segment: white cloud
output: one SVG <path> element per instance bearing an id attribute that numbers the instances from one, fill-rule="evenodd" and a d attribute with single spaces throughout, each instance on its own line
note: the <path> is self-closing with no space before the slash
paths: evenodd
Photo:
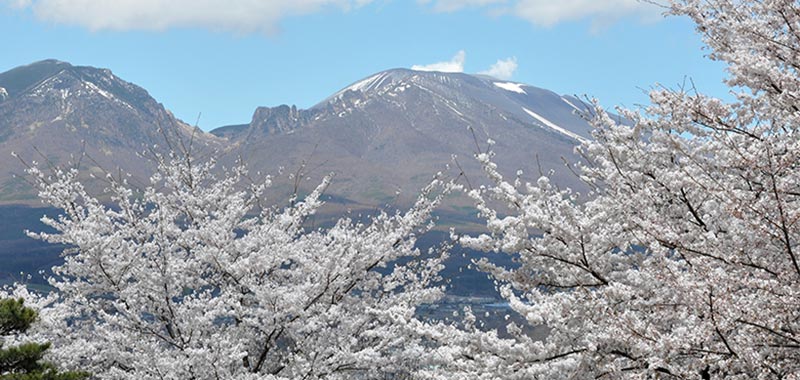
<path id="1" fill-rule="evenodd" d="M 311 13 L 330 7 L 347 10 L 370 3 L 373 0 L 113 0 L 0 0 L 14 7 L 32 9 L 37 18 L 50 22 L 79 26 L 94 30 L 161 30 L 179 27 L 196 27 L 239 32 L 275 32 L 278 21 L 284 17 Z"/>
<path id="2" fill-rule="evenodd" d="M 420 4 L 432 4 L 433 11 L 448 12 L 456 11 L 466 8 L 473 8 L 477 7 L 491 8 L 491 14 L 510 14 L 525 20 L 537 26 L 548 27 L 564 22 L 588 19 L 592 20 L 594 25 L 606 25 L 621 18 L 633 16 L 645 20 L 653 20 L 659 16 L 663 9 L 646 1 L 640 0 L 420 0 Z"/>
<path id="3" fill-rule="evenodd" d="M 495 64 L 491 65 L 489 69 L 484 71 L 478 72 L 480 74 L 488 75 L 500 79 L 506 80 L 511 78 L 517 69 L 518 65 L 516 57 L 512 57 L 504 60 L 498 60 Z"/>
<path id="4" fill-rule="evenodd" d="M 31 9 L 36 17 L 44 21 L 84 27 L 93 30 L 160 30 L 184 27 L 196 27 L 245 33 L 250 32 L 275 32 L 279 21 L 285 17 L 312 13 L 328 8 L 347 10 L 374 2 L 374 0 L 112 0 L 0 0 L 0 5 L 14 9 Z M 438 12 L 453 12 L 468 8 L 486 9 L 490 14 L 510 14 L 528 21 L 535 25 L 546 27 L 568 21 L 591 19 L 594 25 L 606 25 L 622 17 L 634 16 L 646 19 L 657 17 L 662 9 L 643 0 L 417 0 L 417 3 Z"/>
<path id="5" fill-rule="evenodd" d="M 633 16 L 649 18 L 660 13 L 662 9 L 652 4 L 638 0 L 560 0 L 556 1 L 550 0 L 519 0 L 512 10 L 514 14 L 536 25 L 548 27 L 563 22 L 591 18 L 596 23 L 605 23 L 616 20 L 625 16 Z"/>
<path id="6" fill-rule="evenodd" d="M 466 54 L 464 50 L 460 50 L 450 61 L 439 62 L 425 65 L 413 65 L 411 70 L 424 71 L 453 72 L 459 73 L 464 71 L 464 65 L 466 57 Z"/>
<path id="7" fill-rule="evenodd" d="M 24 8 L 29 6 L 31 2 L 31 0 L 0 0 L 0 4 L 6 4 L 12 8 L 17 9 L 19 9 Z"/>
<path id="8" fill-rule="evenodd" d="M 433 2 L 432 9 L 437 12 L 451 12 L 460 10 L 466 8 L 484 7 L 485 6 L 507 2 L 504 0 L 418 0 L 418 3 L 425 5 Z"/>
<path id="9" fill-rule="evenodd" d="M 424 71 L 432 71 L 452 73 L 460 73 L 464 72 L 464 67 L 466 59 L 466 51 L 460 50 L 450 60 L 423 65 L 413 65 L 411 70 Z M 513 75 L 518 67 L 516 56 L 505 59 L 500 59 L 495 63 L 491 65 L 489 69 L 477 73 L 492 76 L 499 79 L 510 79 Z"/>

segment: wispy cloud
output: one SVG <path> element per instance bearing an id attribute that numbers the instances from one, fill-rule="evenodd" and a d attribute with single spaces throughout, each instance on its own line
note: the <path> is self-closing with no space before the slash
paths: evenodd
<path id="1" fill-rule="evenodd" d="M 32 0 L 0 0 L 0 5 L 4 4 L 14 9 L 21 9 L 26 7 L 30 5 L 31 1 Z"/>
<path id="2" fill-rule="evenodd" d="M 498 60 L 495 64 L 491 65 L 489 69 L 479 72 L 480 74 L 488 75 L 500 79 L 510 79 L 516 71 L 518 67 L 518 65 L 516 57 L 512 57 L 504 60 Z"/>
<path id="3" fill-rule="evenodd" d="M 651 18 L 661 13 L 662 9 L 652 4 L 638 0 L 561 0 L 557 1 L 549 0 L 520 0 L 513 8 L 512 12 L 518 16 L 536 25 L 548 27 L 563 22 L 590 18 L 595 23 L 607 23 L 629 15 L 641 18 Z"/>
<path id="4" fill-rule="evenodd" d="M 14 8 L 22 8 L 31 9 L 36 17 L 44 21 L 84 27 L 93 30 L 161 30 L 184 27 L 196 27 L 245 33 L 252 32 L 272 33 L 277 29 L 277 23 L 283 18 L 288 16 L 308 14 L 328 8 L 337 8 L 345 11 L 368 4 L 373 0 L 275 0 L 263 1 L 241 0 L 44 0 L 0 0 L 0 4 L 4 3 Z"/>
<path id="5" fill-rule="evenodd" d="M 430 64 L 422 65 L 413 65 L 411 70 L 424 71 L 454 72 L 460 73 L 464 71 L 464 65 L 466 58 L 466 54 L 464 50 L 461 50 L 449 61 L 438 62 Z"/>
<path id="6" fill-rule="evenodd" d="M 616 21 L 624 17 L 635 17 L 645 20 L 652 20 L 659 17 L 663 9 L 646 1 L 638 0 L 480 0 L 420 0 L 420 4 L 429 4 L 434 11 L 445 12 L 452 12 L 467 8 L 485 8 L 493 14 L 509 14 L 521 18 L 539 27 L 550 27 L 560 23 L 579 20 L 590 19 L 595 26 L 608 24 Z"/>
<path id="7" fill-rule="evenodd" d="M 451 12 L 460 10 L 466 8 L 484 7 L 489 5 L 506 3 L 508 0 L 418 0 L 418 3 L 424 5 L 431 4 L 434 11 L 439 12 Z"/>
<path id="8" fill-rule="evenodd" d="M 14 9 L 29 9 L 39 20 L 60 24 L 73 25 L 95 30 L 161 30 L 186 27 L 194 27 L 243 33 L 258 32 L 270 33 L 276 31 L 278 22 L 286 17 L 308 14 L 331 8 L 345 11 L 371 3 L 376 0 L 113 0 L 0 0 L 0 5 Z M 652 19 L 660 15 L 661 9 L 643 0 L 416 0 L 420 6 L 427 7 L 436 12 L 454 12 L 465 9 L 483 9 L 494 15 L 511 15 L 524 19 L 537 26 L 549 27 L 562 22 L 589 19 L 596 25 L 606 25 L 623 17 L 636 17 Z"/>
<path id="9" fill-rule="evenodd" d="M 413 65 L 411 70 L 424 71 L 431 71 L 453 73 L 461 73 L 465 72 L 466 53 L 464 50 L 460 50 L 448 61 L 437 62 L 429 64 L 419 65 Z M 512 57 L 505 59 L 499 59 L 487 69 L 477 73 L 492 76 L 499 79 L 510 79 L 517 70 L 518 66 L 516 57 Z"/>

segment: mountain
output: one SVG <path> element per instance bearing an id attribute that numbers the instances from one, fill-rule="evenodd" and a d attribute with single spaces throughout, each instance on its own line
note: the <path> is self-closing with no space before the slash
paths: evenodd
<path id="1" fill-rule="evenodd" d="M 144 183 L 153 166 L 138 154 L 147 149 L 166 151 L 168 146 L 191 140 L 202 155 L 213 153 L 225 165 L 242 158 L 253 172 L 279 173 L 274 200 L 278 203 L 297 188 L 300 192 L 311 190 L 326 173 L 337 173 L 328 191 L 327 216 L 340 216 L 344 210 L 363 211 L 407 206 L 438 171 L 453 179 L 463 170 L 466 176 L 458 180 L 472 187 L 486 181 L 473 154 L 486 151 L 488 138 L 495 141 L 496 162 L 511 176 L 521 168 L 526 179 L 534 180 L 541 171 L 554 170 L 557 184 L 579 186 L 576 177 L 563 167 L 562 158 L 577 159 L 572 150 L 582 140 L 590 137 L 588 124 L 578 115 L 587 107 L 581 100 L 524 84 L 465 74 L 429 72 L 394 69 L 371 75 L 339 91 L 307 110 L 293 106 L 259 107 L 248 124 L 224 126 L 206 134 L 177 119 L 143 89 L 114 75 L 112 71 L 47 60 L 0 73 L 0 157 L 6 157 L 6 165 L 0 166 L 0 283 L 9 281 L 16 272 L 34 273 L 60 262 L 60 247 L 48 246 L 25 237 L 22 230 L 43 230 L 37 219 L 43 214 L 54 215 L 58 210 L 38 208 L 33 191 L 20 176 L 25 166 L 11 157 L 12 150 L 26 162 L 47 160 L 62 165 L 86 153 L 81 162 L 81 172 L 100 176 L 106 171 L 131 173 L 130 183 Z M 494 290 L 479 272 L 465 270 L 458 264 L 448 265 L 447 272 L 462 295 Z M 444 225 L 474 226 L 475 211 L 463 197 L 450 199 L 440 215 Z M 440 234 L 426 237 L 425 245 L 434 245 L 447 237 Z M 285 178 L 291 172 L 299 182 Z M 92 188 L 103 189 L 99 179 Z"/>
<path id="2" fill-rule="evenodd" d="M 315 178 L 333 171 L 337 174 L 329 192 L 348 204 L 375 207 L 389 203 L 396 204 L 399 190 L 402 204 L 406 204 L 433 175 L 448 166 L 456 166 L 451 157 L 455 155 L 470 182 L 480 182 L 483 176 L 473 155 L 478 151 L 486 151 L 488 138 L 494 140 L 498 163 L 512 174 L 518 169 L 523 169 L 529 179 L 537 178 L 540 171 L 556 170 L 557 183 L 579 187 L 577 178 L 564 168 L 562 157 L 576 159 L 572 150 L 582 140 L 590 138 L 590 125 L 578 114 L 587 110 L 586 104 L 575 98 L 524 84 L 460 73 L 422 72 L 403 69 L 394 69 L 372 75 L 341 90 L 309 109 L 299 109 L 295 106 L 259 107 L 248 124 L 223 127 L 210 132 L 229 141 L 231 155 L 244 158 L 248 164 L 261 170 L 276 170 L 279 166 L 293 171 L 306 162 L 304 175 Z"/>
<path id="3" fill-rule="evenodd" d="M 103 170 L 114 172 L 118 168 L 131 173 L 136 180 L 145 181 L 152 166 L 137 157 L 140 153 L 155 146 L 166 147 L 168 139 L 173 144 L 194 138 L 198 146 L 212 146 L 219 143 L 217 138 L 197 130 L 177 119 L 143 89 L 116 76 L 109 70 L 75 65 L 54 60 L 46 60 L 16 68 L 0 74 L 0 157 L 11 164 L 0 166 L 0 202 L 7 203 L 35 202 L 35 194 L 19 176 L 25 166 L 12 160 L 12 152 L 16 153 L 26 162 L 45 160 L 60 164 L 78 160 L 83 152 L 88 156 L 81 160 L 83 170 L 88 173 L 102 174 Z"/>

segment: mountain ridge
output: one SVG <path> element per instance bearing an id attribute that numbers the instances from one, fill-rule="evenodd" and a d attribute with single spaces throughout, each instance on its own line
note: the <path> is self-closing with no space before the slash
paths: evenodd
<path id="1" fill-rule="evenodd" d="M 84 160 L 80 169 L 93 192 L 102 192 L 104 183 L 96 179 L 108 172 L 128 172 L 130 183 L 145 184 L 154 167 L 140 153 L 147 148 L 168 152 L 164 137 L 174 142 L 194 140 L 200 155 L 213 155 L 222 166 L 230 167 L 235 162 L 244 160 L 253 173 L 278 173 L 268 200 L 278 205 L 296 191 L 302 195 L 317 185 L 321 177 L 335 171 L 336 175 L 326 193 L 327 208 L 314 218 L 317 224 L 346 215 L 370 214 L 380 210 L 392 210 L 407 207 L 438 172 L 447 178 L 457 178 L 468 186 L 477 186 L 486 179 L 473 155 L 487 150 L 486 140 L 495 140 L 496 161 L 501 168 L 533 174 L 554 170 L 558 185 L 578 187 L 580 182 L 563 168 L 561 156 L 574 160 L 573 148 L 589 135 L 589 125 L 577 114 L 584 102 L 532 86 L 483 76 L 392 69 L 364 77 L 305 110 L 294 106 L 258 107 L 247 124 L 223 126 L 207 134 L 179 120 L 144 89 L 117 77 L 109 70 L 48 60 L 0 73 L 0 100 L 0 156 L 10 157 L 13 150 L 27 161 L 37 160 L 62 165 L 85 152 L 92 160 Z M 0 168 L 0 214 L 5 234 L 0 237 L 1 283 L 20 271 L 35 272 L 59 262 L 60 247 L 48 246 L 27 238 L 22 230 L 47 230 L 35 221 L 43 214 L 54 216 L 58 211 L 39 207 L 34 191 L 21 178 L 24 167 L 12 160 Z M 471 200 L 449 198 L 436 214 L 442 228 L 458 225 L 462 229 L 477 225 Z M 470 286 L 478 281 L 471 277 L 461 282 Z M 453 272 L 453 278 L 468 275 Z M 285 180 L 289 172 L 295 180 Z"/>
<path id="2" fill-rule="evenodd" d="M 166 150 L 164 138 L 199 140 L 207 154 L 215 154 L 225 164 L 243 158 L 258 171 L 276 172 L 281 168 L 313 167 L 316 172 L 303 173 L 309 178 L 318 178 L 329 172 L 338 173 L 331 196 L 356 205 L 378 205 L 397 200 L 396 193 L 414 194 L 434 174 L 454 164 L 453 155 L 461 159 L 456 164 L 476 176 L 481 172 L 470 156 L 485 148 L 485 142 L 490 139 L 497 141 L 498 160 L 508 167 L 525 171 L 554 170 L 563 167 L 561 157 L 574 158 L 572 151 L 575 145 L 590 137 L 590 126 L 577 114 L 586 104 L 577 99 L 529 85 L 480 75 L 417 71 L 400 68 L 385 70 L 357 80 L 307 109 L 286 105 L 255 108 L 250 123 L 220 127 L 206 133 L 181 121 L 140 87 L 116 77 L 110 70 L 72 64 L 50 59 L 18 67 L 0 74 L 0 86 L 7 95 L 0 102 L 0 154 L 8 153 L 10 145 L 27 154 L 26 159 L 36 158 L 29 147 L 37 147 L 59 162 L 81 153 L 88 146 L 97 166 L 88 170 L 117 169 L 131 172 L 146 184 L 148 167 L 134 167 L 140 152 L 156 145 Z M 19 194 L 22 184 L 0 171 L 0 203 L 32 200 L 32 194 Z M 575 185 L 577 181 L 561 177 L 566 184 Z"/>
<path id="3" fill-rule="evenodd" d="M 406 193 L 405 202 L 435 174 L 454 164 L 452 156 L 461 157 L 457 164 L 474 176 L 481 176 L 479 165 L 471 157 L 480 150 L 486 150 L 485 143 L 490 138 L 498 143 L 494 148 L 503 167 L 535 174 L 539 169 L 564 171 L 562 157 L 574 159 L 573 148 L 590 137 L 591 126 L 578 114 L 588 105 L 575 98 L 564 96 L 531 85 L 460 73 L 423 72 L 404 69 L 390 69 L 362 78 L 307 109 L 286 105 L 257 108 L 249 124 L 214 129 L 211 133 L 227 140 L 238 157 L 244 157 L 257 168 L 294 167 L 303 162 L 315 167 L 319 173 L 336 172 L 338 176 L 330 188 L 337 195 L 363 205 L 397 202 L 397 191 Z M 558 177 L 566 186 L 581 187 L 579 181 L 569 172 Z"/>
<path id="4" fill-rule="evenodd" d="M 313 118 L 324 112 L 333 110 L 343 112 L 352 111 L 348 106 L 358 105 L 360 99 L 358 93 L 373 93 L 395 95 L 397 91 L 402 91 L 409 88 L 410 84 L 403 80 L 422 78 L 436 78 L 444 83 L 456 83 L 461 82 L 476 86 L 485 86 L 489 84 L 506 91 L 511 98 L 530 97 L 540 99 L 544 96 L 557 97 L 573 110 L 577 112 L 584 112 L 588 110 L 586 103 L 573 96 L 559 95 L 554 92 L 523 83 L 497 79 L 486 75 L 459 73 L 448 73 L 432 71 L 418 71 L 402 68 L 395 68 L 376 73 L 354 82 L 314 105 L 306 109 L 301 109 L 294 105 L 283 104 L 273 107 L 258 107 L 254 113 L 249 125 L 260 124 L 273 134 L 277 132 L 287 132 L 309 122 Z M 210 130 L 211 134 L 225 134 L 230 137 L 231 125 Z M 583 138 L 590 138 L 588 123 L 576 134 Z M 240 132 L 244 124 L 236 125 Z M 520 112 L 516 112 L 516 116 L 523 116 Z M 356 104 L 347 104 L 351 102 Z"/>
<path id="5" fill-rule="evenodd" d="M 84 66 L 75 66 L 58 60 L 46 60 L 19 67 L 0 74 L 0 87 L 6 88 L 7 97 L 0 102 L 0 156 L 10 157 L 13 151 L 24 161 L 45 161 L 60 165 L 85 155 L 92 159 L 85 161 L 86 171 L 99 175 L 105 172 L 113 172 L 120 168 L 142 182 L 146 179 L 153 166 L 139 158 L 141 152 L 150 149 L 166 151 L 165 140 L 196 140 L 198 146 L 221 147 L 219 139 L 196 129 L 178 119 L 144 89 L 114 75 L 110 70 Z M 24 182 L 17 176 L 22 175 L 23 165 L 13 164 L 0 167 L 0 203 L 29 203 L 35 200 L 32 188 L 25 189 Z M 95 189 L 103 188 L 98 181 L 89 180 L 96 183 Z"/>

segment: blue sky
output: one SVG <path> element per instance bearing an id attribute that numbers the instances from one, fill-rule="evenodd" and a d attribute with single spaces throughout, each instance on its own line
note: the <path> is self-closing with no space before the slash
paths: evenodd
<path id="1" fill-rule="evenodd" d="M 724 66 L 704 58 L 701 41 L 688 20 L 674 17 L 663 19 L 658 8 L 635 0 L 285 0 L 258 2 L 243 0 L 117 0 L 0 0 L 0 72 L 41 59 L 54 58 L 77 64 L 108 68 L 120 77 L 144 87 L 178 117 L 192 124 L 201 112 L 200 127 L 207 130 L 223 125 L 249 122 L 255 107 L 293 104 L 306 109 L 350 83 L 381 70 L 451 61 L 447 67 L 469 73 L 484 72 L 499 61 L 507 63 L 495 74 L 560 93 L 595 96 L 606 106 L 624 105 L 630 107 L 648 102 L 645 91 L 658 83 L 674 89 L 690 77 L 701 92 L 725 97 Z"/>

